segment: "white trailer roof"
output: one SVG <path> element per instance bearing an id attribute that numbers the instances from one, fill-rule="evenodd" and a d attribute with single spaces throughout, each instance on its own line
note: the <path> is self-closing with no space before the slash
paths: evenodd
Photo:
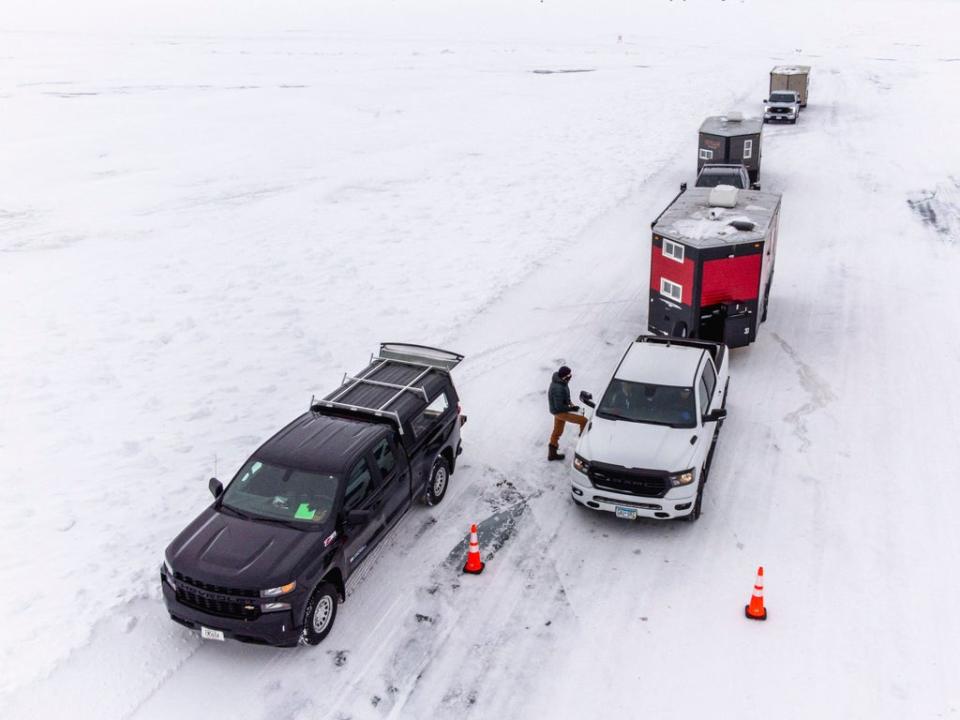
<path id="1" fill-rule="evenodd" d="M 732 120 L 725 116 L 710 116 L 705 119 L 698 132 L 727 137 L 761 134 L 763 127 L 763 122 L 761 118 L 743 118 L 739 120 Z"/>
<path id="2" fill-rule="evenodd" d="M 809 74 L 811 67 L 803 65 L 781 65 L 774 67 L 771 71 L 772 74 L 786 75 Z"/>
<path id="3" fill-rule="evenodd" d="M 692 188 L 680 195 L 663 213 L 653 227 L 653 232 L 692 247 L 706 248 L 762 241 L 766 236 L 781 201 L 781 195 L 750 190 L 737 190 L 736 205 L 731 208 L 711 207 L 709 199 L 712 188 Z M 751 230 L 739 230 L 729 223 L 742 221 L 754 224 Z"/>

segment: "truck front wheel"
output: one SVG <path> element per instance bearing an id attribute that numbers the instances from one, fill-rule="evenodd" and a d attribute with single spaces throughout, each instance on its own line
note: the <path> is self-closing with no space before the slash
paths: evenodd
<path id="1" fill-rule="evenodd" d="M 328 582 L 322 582 L 316 589 L 308 602 L 304 615 L 304 625 L 301 637 L 301 644 L 316 645 L 323 641 L 332 629 L 336 616 L 338 604 L 338 592 L 335 586 Z"/>
<path id="2" fill-rule="evenodd" d="M 434 506 L 441 502 L 446 492 L 448 486 L 450 473 L 449 465 L 447 461 L 444 457 L 440 456 L 435 461 L 431 472 L 427 490 L 424 500 L 428 506 Z"/>
<path id="3" fill-rule="evenodd" d="M 685 516 L 685 520 L 692 523 L 697 521 L 701 515 L 703 494 L 706 478 L 701 470 L 701 478 L 693 507 L 689 515 Z"/>

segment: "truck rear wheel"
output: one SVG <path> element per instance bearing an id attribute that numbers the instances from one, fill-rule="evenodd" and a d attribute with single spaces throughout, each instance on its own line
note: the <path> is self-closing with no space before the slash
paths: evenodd
<path id="1" fill-rule="evenodd" d="M 332 629 L 336 616 L 339 598 L 337 588 L 329 582 L 322 582 L 315 590 L 308 603 L 304 613 L 304 625 L 301 637 L 301 644 L 316 645 L 323 641 Z"/>
<path id="2" fill-rule="evenodd" d="M 430 476 L 426 493 L 424 497 L 425 503 L 429 506 L 433 506 L 439 504 L 445 495 L 448 486 L 450 473 L 449 465 L 447 461 L 444 457 L 440 456 L 435 461 Z"/>

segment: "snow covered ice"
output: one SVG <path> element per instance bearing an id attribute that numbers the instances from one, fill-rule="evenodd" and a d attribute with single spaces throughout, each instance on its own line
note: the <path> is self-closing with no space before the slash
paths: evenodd
<path id="1" fill-rule="evenodd" d="M 0 400 L 0 577 L 0 716 L 110 718 L 654 717 L 933 718 L 960 714 L 959 528 L 953 516 L 960 497 L 957 289 L 960 148 L 953 140 L 959 108 L 958 5 L 944 0 L 908 2 L 598 2 L 334 3 L 165 3 L 162 7 L 97 0 L 83 7 L 13 0 L 0 20 Z M 289 650 L 204 641 L 169 620 L 159 594 L 163 547 L 208 503 L 207 477 L 228 480 L 258 444 L 353 370 L 384 340 L 420 342 L 466 354 L 455 375 L 465 411 L 464 453 L 443 505 L 413 508 L 355 578 L 332 633 L 320 647 Z M 761 111 L 772 66 L 811 65 L 810 102 L 797 125 L 765 128 L 762 190 L 784 194 L 769 321 L 754 346 L 734 352 L 727 419 L 697 524 L 629 522 L 580 510 L 569 500 L 569 464 L 546 462 L 546 387 L 558 364 L 574 367 L 572 390 L 599 393 L 628 342 L 646 328 L 650 224 L 695 172 L 697 128 L 704 117 L 737 108 L 749 117 Z M 482 577 L 462 577 L 451 556 L 474 521 L 497 539 Z M 762 563 L 769 621 L 749 624 L 742 612 Z"/>

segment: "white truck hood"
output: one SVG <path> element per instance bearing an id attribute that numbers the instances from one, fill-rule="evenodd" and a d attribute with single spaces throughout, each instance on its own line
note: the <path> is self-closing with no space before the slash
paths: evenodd
<path id="1" fill-rule="evenodd" d="M 690 439 L 702 431 L 698 428 L 680 428 L 618 420 L 610 420 L 594 417 L 590 427 L 578 441 L 576 452 L 585 459 L 630 468 L 678 472 L 689 469 L 695 449 Z"/>

